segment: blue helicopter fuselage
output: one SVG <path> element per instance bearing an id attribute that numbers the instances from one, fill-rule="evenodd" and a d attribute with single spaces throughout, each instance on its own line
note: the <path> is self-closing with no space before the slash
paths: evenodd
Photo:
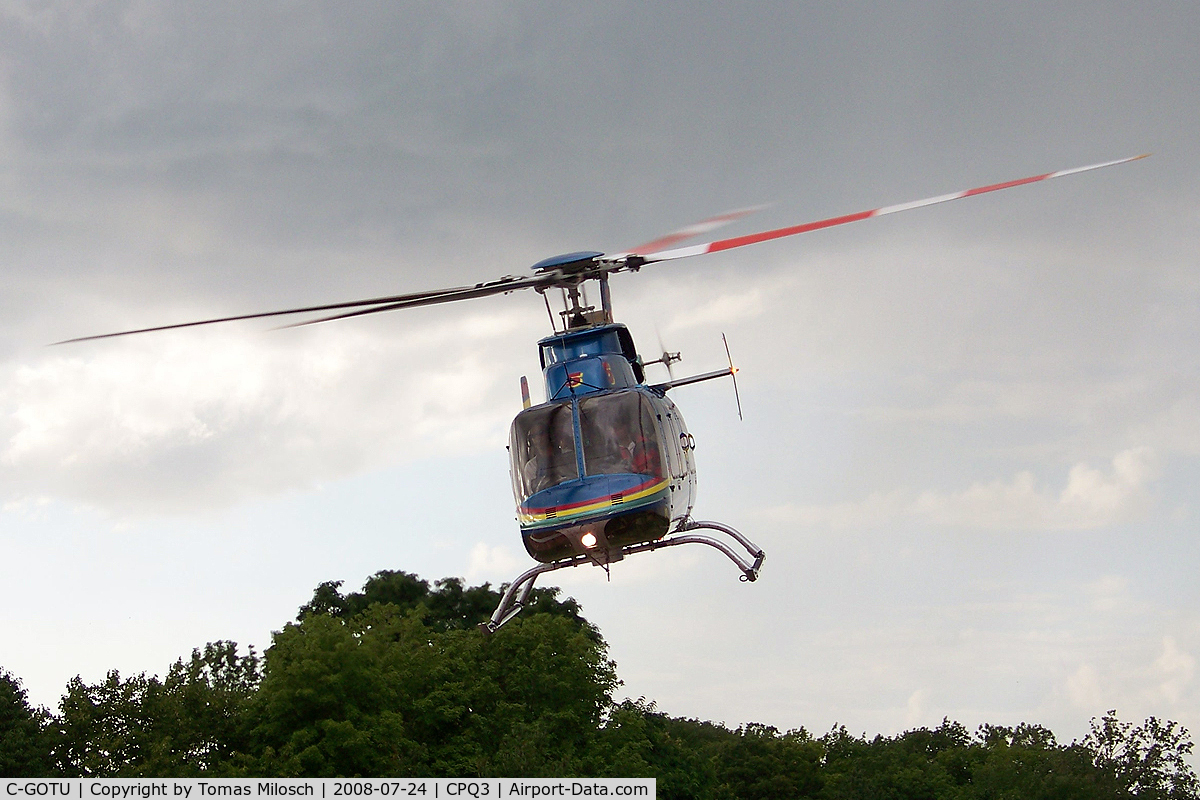
<path id="1" fill-rule="evenodd" d="M 532 558 L 548 563 L 584 553 L 606 562 L 620 557 L 620 547 L 660 539 L 687 519 L 694 502 L 696 483 L 693 440 L 678 409 L 662 390 L 645 385 L 643 369 L 627 327 L 616 322 L 557 333 L 539 341 L 547 402 L 524 410 L 514 419 L 510 434 L 511 476 L 523 541 Z"/>

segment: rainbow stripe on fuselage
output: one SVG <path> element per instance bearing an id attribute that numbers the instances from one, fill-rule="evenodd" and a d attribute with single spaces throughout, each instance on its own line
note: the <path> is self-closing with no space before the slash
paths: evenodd
<path id="1" fill-rule="evenodd" d="M 667 479 L 648 476 L 622 475 L 598 475 L 566 482 L 534 495 L 518 508 L 518 518 L 522 531 L 534 531 L 578 525 L 585 522 L 605 519 L 659 503 L 670 496 L 670 487 Z"/>

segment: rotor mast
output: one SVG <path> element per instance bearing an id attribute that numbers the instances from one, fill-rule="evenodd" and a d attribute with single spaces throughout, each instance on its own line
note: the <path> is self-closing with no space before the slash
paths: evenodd
<path id="1" fill-rule="evenodd" d="M 607 271 L 592 277 L 600 283 L 600 310 L 589 304 L 584 281 L 563 287 L 564 310 L 560 314 L 563 321 L 564 330 L 574 330 L 599 325 L 608 324 L 614 321 L 612 313 L 611 298 Z"/>
<path id="2" fill-rule="evenodd" d="M 623 262 L 613 262 L 603 258 L 603 254 L 595 251 L 583 251 L 548 258 L 532 266 L 535 276 L 544 276 L 549 279 L 546 284 L 536 289 L 544 295 L 545 290 L 555 287 L 562 289 L 563 309 L 559 314 L 564 331 L 575 330 L 613 322 L 611 292 L 608 277 L 610 272 L 627 268 Z M 585 283 L 590 280 L 599 282 L 600 310 L 589 304 Z M 557 330 L 552 316 L 552 325 Z"/>

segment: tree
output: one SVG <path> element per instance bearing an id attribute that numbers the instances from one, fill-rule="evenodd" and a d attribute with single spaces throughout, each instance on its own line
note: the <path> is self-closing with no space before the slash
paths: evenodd
<path id="1" fill-rule="evenodd" d="M 946 720 L 938 729 L 919 728 L 891 738 L 878 736 L 871 740 L 852 736 L 842 727 L 836 728 L 821 738 L 825 751 L 824 785 L 821 797 L 839 800 L 853 798 L 879 798 L 887 800 L 906 798 L 952 798 L 964 781 L 964 776 L 947 767 L 960 763 L 957 757 L 969 743 L 969 737 L 959 724 Z"/>
<path id="2" fill-rule="evenodd" d="M 1152 716 L 1139 726 L 1120 722 L 1112 709 L 1099 720 L 1092 718 L 1090 731 L 1081 744 L 1091 755 L 1094 766 L 1110 774 L 1124 796 L 1166 800 L 1191 799 L 1200 795 L 1200 783 L 1185 759 L 1194 749 L 1188 731 L 1174 722 L 1161 722 Z"/>
<path id="3" fill-rule="evenodd" d="M 1041 726 L 1023 723 L 1014 727 L 987 725 L 981 727 L 975 737 L 980 746 L 971 782 L 978 797 L 1053 798 L 1057 800 L 1096 800 L 1123 797 L 1109 776 L 1093 766 L 1090 753 L 1078 744 L 1060 745 L 1052 732 Z"/>
<path id="4" fill-rule="evenodd" d="M 177 660 L 163 679 L 143 673 L 124 679 L 116 670 L 110 671 L 103 682 L 87 686 L 78 676 L 70 681 L 53 724 L 55 735 L 54 757 L 58 769 L 66 776 L 141 777 L 178 777 L 221 774 L 246 747 L 242 711 L 260 682 L 259 661 L 252 648 L 247 656 L 238 656 L 235 642 L 214 642 L 193 651 L 189 661 Z"/>
<path id="5" fill-rule="evenodd" d="M 469 587 L 455 577 L 431 584 L 409 573 L 383 570 L 367 580 L 361 591 L 342 594 L 341 582 L 322 582 L 294 621 L 275 633 L 265 656 L 239 655 L 233 642 L 214 642 L 173 663 L 164 677 L 110 673 L 95 686 L 73 678 L 55 715 L 31 709 L 18 680 L 0 670 L 0 773 L 125 777 L 252 776 L 599 776 L 655 777 L 663 799 L 779 798 L 921 800 L 1128 800 L 1198 800 L 1197 777 L 1185 761 L 1193 746 L 1186 729 L 1152 717 L 1138 727 L 1106 714 L 1082 741 L 1063 746 L 1041 725 L 983 726 L 974 734 L 947 718 L 936 728 L 918 728 L 895 736 L 855 737 L 839 726 L 822 737 L 751 723 L 732 730 L 719 723 L 668 717 L 645 700 L 613 702 L 618 681 L 601 633 L 583 618 L 575 600 L 559 601 L 557 589 L 537 590 L 524 613 L 490 637 L 477 630 L 501 597 L 488 585 Z"/>
<path id="6" fill-rule="evenodd" d="M 0 777 L 36 777 L 48 775 L 50 764 L 48 756 L 49 742 L 45 729 L 47 715 L 39 709 L 35 710 L 29 706 L 26 693 L 19 679 L 0 668 Z"/>
<path id="7" fill-rule="evenodd" d="M 561 615 L 537 614 L 515 621 L 489 638 L 472 628 L 445 627 L 446 616 L 430 621 L 428 606 L 421 602 L 406 612 L 393 603 L 374 603 L 354 615 L 308 612 L 276 634 L 266 655 L 264 679 L 252 707 L 252 733 L 259 758 L 246 762 L 246 769 L 261 774 L 325 776 L 338 775 L 577 775 L 616 685 L 614 666 L 586 628 Z"/>
<path id="8" fill-rule="evenodd" d="M 821 770 L 824 748 L 802 728 L 781 734 L 774 727 L 751 723 L 739 728 L 731 739 L 723 743 L 717 753 L 718 761 L 717 774 L 718 786 L 717 797 L 738 798 L 749 800 L 771 800 L 775 798 L 815 797 L 822 790 L 824 782 Z"/>
<path id="9" fill-rule="evenodd" d="M 327 581 L 318 586 L 311 601 L 300 608 L 297 621 L 311 614 L 322 614 L 346 620 L 362 613 L 375 604 L 391 604 L 403 613 L 419 607 L 425 608 L 424 622 L 428 626 L 439 630 L 468 629 L 488 620 L 501 599 L 501 591 L 493 590 L 488 583 L 464 588 L 461 578 L 451 577 L 437 581 L 432 589 L 427 581 L 407 572 L 383 570 L 368 578 L 361 592 L 340 593 L 341 581 Z M 526 616 L 542 613 L 565 617 L 585 630 L 594 641 L 601 642 L 599 632 L 582 617 L 578 603 L 572 598 L 558 600 L 559 588 L 552 587 L 533 590 L 523 612 Z"/>

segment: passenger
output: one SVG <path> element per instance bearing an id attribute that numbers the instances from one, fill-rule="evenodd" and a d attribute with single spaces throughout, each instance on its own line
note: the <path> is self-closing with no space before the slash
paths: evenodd
<path id="1" fill-rule="evenodd" d="M 661 459 L 657 443 L 653 438 L 644 437 L 634 443 L 631 461 L 634 473 L 661 476 Z"/>
<path id="2" fill-rule="evenodd" d="M 617 420 L 615 431 L 622 461 L 627 471 L 639 474 L 661 475 L 661 460 L 657 442 L 653 436 L 647 436 L 645 431 L 639 426 L 634 431 L 626 419 Z"/>
<path id="3" fill-rule="evenodd" d="M 530 432 L 530 456 L 523 467 L 523 477 L 529 495 L 534 494 L 554 484 L 553 455 L 549 432 L 543 427 Z"/>

